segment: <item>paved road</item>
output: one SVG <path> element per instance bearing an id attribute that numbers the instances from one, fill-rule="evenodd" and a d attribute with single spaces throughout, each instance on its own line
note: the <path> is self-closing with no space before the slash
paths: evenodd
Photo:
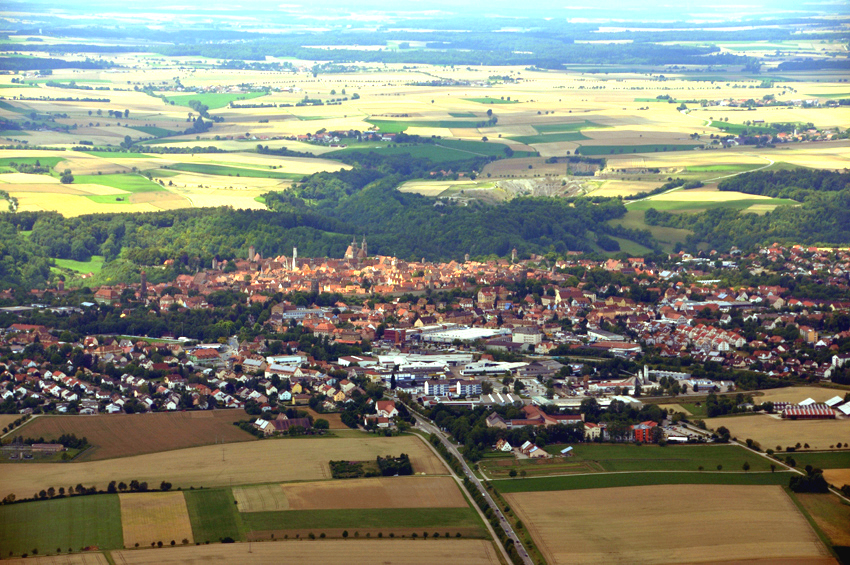
<path id="1" fill-rule="evenodd" d="M 445 447 L 461 462 L 466 476 L 473 484 L 483 496 L 492 510 L 499 519 L 500 523 L 508 537 L 514 541 L 516 546 L 517 551 L 527 565 L 534 565 L 532 561 L 519 538 L 497 504 L 493 500 L 487 491 L 472 471 L 458 450 L 448 439 L 446 435 L 428 420 L 412 410 L 409 411 L 417 421 L 417 426 L 420 430 L 437 435 Z M 495 543 L 500 543 L 497 539 Z"/>

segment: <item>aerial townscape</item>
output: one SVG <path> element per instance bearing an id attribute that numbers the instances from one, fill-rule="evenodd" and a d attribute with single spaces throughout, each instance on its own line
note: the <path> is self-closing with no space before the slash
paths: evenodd
<path id="1" fill-rule="evenodd" d="M 0 9 L 0 383 L 0 562 L 51 565 L 247 563 L 543 565 L 548 564 L 850 564 L 850 7 L 839 2 L 714 3 L 541 2 L 531 5 L 366 0 L 236 4 L 6 1 Z"/>

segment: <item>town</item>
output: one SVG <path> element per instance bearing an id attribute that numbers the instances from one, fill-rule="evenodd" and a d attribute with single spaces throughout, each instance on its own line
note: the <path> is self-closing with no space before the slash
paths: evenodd
<path id="1" fill-rule="evenodd" d="M 804 383 L 850 383 L 850 251 L 772 245 L 745 256 L 735 250 L 729 255 L 679 253 L 650 259 L 625 257 L 594 260 L 575 255 L 439 263 L 369 256 L 367 239 L 352 242 L 342 259 L 285 257 L 264 258 L 251 247 L 243 260 L 216 262 L 207 270 L 177 276 L 172 282 L 148 285 L 144 271 L 139 285 L 102 286 L 81 303 L 79 292 L 60 289 L 32 292 L 30 304 L 3 307 L 5 316 L 22 320 L 8 325 L 3 333 L 2 410 L 7 413 L 91 414 L 238 408 L 259 417 L 257 426 L 266 434 L 289 430 L 288 424 L 267 425 L 290 407 L 309 406 L 315 414 L 341 412 L 356 405 L 353 426 L 394 427 L 392 410 L 375 409 L 384 391 L 407 394 L 421 406 L 522 407 L 522 418 L 504 419 L 494 411 L 486 424 L 507 428 L 582 421 L 588 399 L 604 410 L 616 402 L 640 407 L 647 398 L 705 396 Z M 221 326 L 233 304 L 219 301 L 225 291 L 252 311 L 249 328 L 213 336 L 160 325 L 158 336 L 74 334 L 74 317 L 103 315 L 106 310 L 126 318 L 210 311 Z M 796 291 L 779 284 L 722 284 L 732 270 L 763 280 L 793 276 Z M 821 407 L 822 418 L 850 418 L 850 404 L 840 395 Z M 587 438 L 608 438 L 603 428 L 587 422 Z M 25 323 L 51 312 L 57 325 Z M 654 438 L 683 439 L 672 427 Z M 755 408 L 751 398 L 733 409 Z M 827 288 L 838 299 L 820 298 Z M 10 290 L 2 294 L 8 303 L 14 300 Z M 368 407 L 353 401 L 370 397 Z"/>

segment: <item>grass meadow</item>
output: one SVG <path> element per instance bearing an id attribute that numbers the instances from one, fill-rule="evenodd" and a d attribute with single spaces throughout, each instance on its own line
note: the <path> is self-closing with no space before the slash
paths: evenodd
<path id="1" fill-rule="evenodd" d="M 215 542 L 225 537 L 229 537 L 237 541 L 245 539 L 246 531 L 236 505 L 232 490 L 228 488 L 215 489 L 189 490 L 184 492 L 193 534 L 195 541 L 200 543 Z"/>
<path id="2" fill-rule="evenodd" d="M 96 546 L 101 549 L 117 549 L 123 547 L 120 506 L 118 495 L 92 495 L 48 500 L 0 506 L 0 555 L 7 557 L 11 554 L 33 553 L 34 548 L 41 555 L 72 550 L 78 553 L 83 547 Z"/>

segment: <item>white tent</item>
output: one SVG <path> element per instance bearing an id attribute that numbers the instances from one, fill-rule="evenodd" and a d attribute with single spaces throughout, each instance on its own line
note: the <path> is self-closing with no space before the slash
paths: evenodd
<path id="1" fill-rule="evenodd" d="M 835 407 L 843 403 L 843 397 L 837 396 L 834 397 L 826 401 L 825 404 L 831 407 Z"/>
<path id="2" fill-rule="evenodd" d="M 812 404 L 816 404 L 815 400 L 811 398 L 807 398 L 798 404 L 800 406 L 807 406 Z"/>
<path id="3" fill-rule="evenodd" d="M 850 402 L 848 402 L 838 407 L 836 408 L 845 415 L 850 416 Z"/>

